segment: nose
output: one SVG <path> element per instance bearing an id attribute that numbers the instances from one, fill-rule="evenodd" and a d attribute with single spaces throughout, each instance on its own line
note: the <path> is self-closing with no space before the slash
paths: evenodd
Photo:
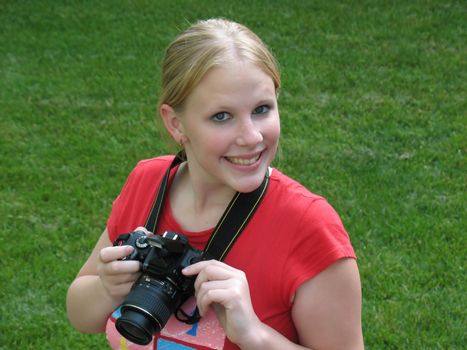
<path id="1" fill-rule="evenodd" d="M 239 146 L 255 146 L 263 141 L 263 136 L 259 126 L 255 124 L 251 117 L 248 117 L 239 122 L 237 137 L 236 141 Z"/>

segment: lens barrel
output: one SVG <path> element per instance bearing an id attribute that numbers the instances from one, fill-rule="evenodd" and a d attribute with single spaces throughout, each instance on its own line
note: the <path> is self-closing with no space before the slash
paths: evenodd
<path id="1" fill-rule="evenodd" d="M 133 342 L 140 345 L 147 345 L 152 339 L 154 334 L 158 333 L 165 325 L 170 317 L 174 312 L 176 306 L 180 302 L 180 298 L 179 294 L 171 283 L 166 280 L 157 280 L 143 274 L 136 283 L 124 302 L 121 306 L 121 315 L 116 322 L 116 328 L 124 337 Z"/>

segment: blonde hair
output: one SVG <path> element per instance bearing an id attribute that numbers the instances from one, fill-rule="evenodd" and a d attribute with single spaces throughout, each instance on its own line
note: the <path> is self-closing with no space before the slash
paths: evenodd
<path id="1" fill-rule="evenodd" d="M 274 57 L 267 47 L 259 37 L 246 27 L 238 23 L 223 19 L 210 19 L 197 22 L 184 31 L 168 46 L 162 65 L 159 107 L 163 104 L 167 104 L 176 110 L 182 110 L 186 99 L 208 71 L 215 66 L 225 64 L 241 59 L 251 62 L 272 78 L 277 93 L 280 87 L 280 77 L 278 65 Z"/>

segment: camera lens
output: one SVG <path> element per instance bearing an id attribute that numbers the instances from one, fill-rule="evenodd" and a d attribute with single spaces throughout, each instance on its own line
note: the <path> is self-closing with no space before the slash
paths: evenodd
<path id="1" fill-rule="evenodd" d="M 128 309 L 117 321 L 116 327 L 121 334 L 126 338 L 137 344 L 144 345 L 148 344 L 152 339 L 153 335 L 156 331 L 153 325 L 153 321 L 142 313 L 134 311 L 135 310 Z"/>
<path id="2" fill-rule="evenodd" d="M 136 283 L 121 307 L 121 315 L 116 322 L 116 328 L 127 339 L 137 344 L 144 345 L 148 344 L 152 339 L 153 335 L 159 332 L 165 325 L 180 301 L 180 295 L 169 281 L 154 279 L 146 275 L 142 275 Z"/>

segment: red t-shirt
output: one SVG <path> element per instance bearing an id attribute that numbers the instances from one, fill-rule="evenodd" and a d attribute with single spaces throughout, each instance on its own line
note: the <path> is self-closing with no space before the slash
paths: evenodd
<path id="1" fill-rule="evenodd" d="M 355 259 L 355 254 L 346 231 L 338 215 L 323 197 L 313 194 L 301 185 L 273 168 L 267 192 L 257 210 L 224 260 L 226 264 L 244 271 L 248 280 L 253 307 L 260 320 L 294 342 L 298 340 L 291 316 L 291 301 L 298 287 L 304 282 L 314 277 L 338 259 L 349 257 Z M 110 240 L 114 241 L 119 234 L 130 232 L 139 226 L 144 226 L 157 193 L 160 182 L 173 157 L 166 156 L 142 161 L 135 167 L 118 197 L 115 201 L 107 225 Z M 123 338 L 116 339 L 119 335 L 112 324 L 119 311 L 109 318 L 107 334 L 113 349 L 239 349 L 228 340 L 213 313 L 203 318 L 198 324 L 189 326 L 172 318 L 158 337 L 149 346 L 141 347 L 132 345 Z M 191 245 L 198 249 L 203 249 L 213 229 L 200 232 L 189 232 L 181 228 L 174 218 L 170 205 L 169 196 L 167 196 L 156 234 L 169 230 L 187 235 Z M 171 181 L 176 171 L 172 171 Z"/>

